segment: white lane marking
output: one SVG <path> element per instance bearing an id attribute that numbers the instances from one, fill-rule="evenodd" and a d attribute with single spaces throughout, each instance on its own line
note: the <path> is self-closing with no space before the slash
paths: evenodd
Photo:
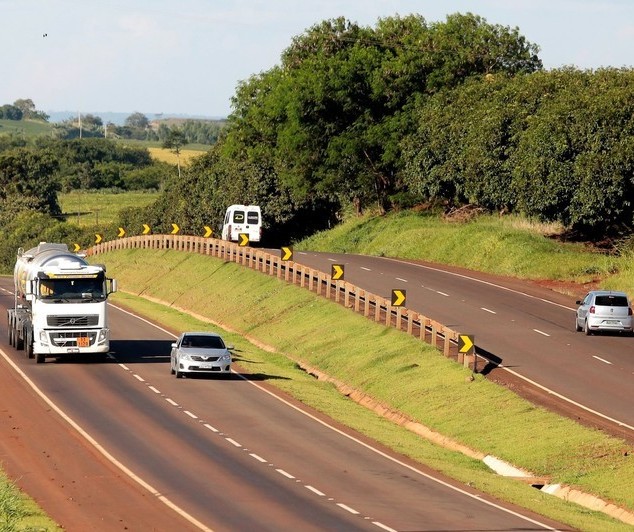
<path id="1" fill-rule="evenodd" d="M 319 496 L 323 497 L 325 494 L 317 489 L 310 485 L 305 485 L 306 489 L 307 489 Z"/>
<path id="2" fill-rule="evenodd" d="M 220 431 L 211 425 L 206 423 L 203 426 L 212 431 L 216 433 Z"/>
<path id="3" fill-rule="evenodd" d="M 147 387 L 149 388 L 149 389 L 153 391 L 153 392 L 157 394 L 161 394 L 161 393 L 158 389 L 151 385 Z"/>
<path id="4" fill-rule="evenodd" d="M 449 294 L 439 291 L 435 291 L 439 294 L 444 296 L 449 297 Z"/>
<path id="5" fill-rule="evenodd" d="M 337 262 L 337 260 L 332 258 L 328 258 L 329 261 L 333 262 Z"/>
<path id="6" fill-rule="evenodd" d="M 169 403 L 174 406 L 179 406 L 177 402 L 168 397 L 166 397 L 165 400 Z"/>
<path id="7" fill-rule="evenodd" d="M 534 332 L 538 332 L 537 333 L 547 337 L 550 337 L 551 335 L 538 329 L 533 329 Z"/>
<path id="8" fill-rule="evenodd" d="M 408 280 L 401 278 L 397 277 L 396 280 L 407 283 L 408 281 Z"/>
<path id="9" fill-rule="evenodd" d="M 364 267 L 362 265 L 361 269 L 369 272 L 372 271 L 370 268 Z"/>
<path id="10" fill-rule="evenodd" d="M 349 512 L 350 513 L 357 515 L 359 514 L 359 512 L 352 508 L 342 503 L 336 503 L 339 507 Z"/>
<path id="11" fill-rule="evenodd" d="M 24 380 L 39 397 L 104 457 L 111 463 L 131 479 L 138 484 L 168 507 L 174 511 L 193 525 L 201 530 L 213 532 L 213 530 L 196 519 L 169 499 L 140 477 L 113 456 L 86 431 L 51 400 L 10 358 L 4 351 L 0 349 L 0 354 L 6 361 Z"/>
<path id="12" fill-rule="evenodd" d="M 133 374 L 133 377 L 141 382 L 145 382 L 145 381 L 141 376 L 137 374 Z"/>
<path id="13" fill-rule="evenodd" d="M 265 459 L 254 453 L 249 453 L 250 456 L 262 463 L 266 463 L 269 462 Z"/>
<path id="14" fill-rule="evenodd" d="M 432 475 L 406 463 L 372 446 L 320 419 L 298 406 L 291 403 L 282 397 L 263 387 L 256 382 L 236 372 L 234 375 L 290 408 L 328 429 L 393 463 L 397 464 L 407 470 L 455 492 L 502 512 L 513 516 L 548 530 L 554 531 L 555 529 L 541 522 L 491 501 L 483 499 L 477 494 L 473 494 Z M 113 305 L 113 307 L 129 315 L 137 317 L 142 321 L 168 334 L 173 335 L 161 327 L 149 321 L 130 312 Z M 296 478 L 281 469 L 275 470 L 291 479 Z M 521 378 L 528 380 L 506 368 L 500 363 L 499 367 L 507 370 Z M 534 382 L 539 388 L 543 387 Z"/>
<path id="15" fill-rule="evenodd" d="M 295 477 L 289 473 L 282 469 L 277 468 L 276 471 L 287 478 L 291 479 L 295 479 L 297 477 Z"/>
<path id="16" fill-rule="evenodd" d="M 493 314 L 497 314 L 496 312 L 487 308 L 483 307 L 481 307 L 481 311 L 482 310 L 489 313 Z"/>
<path id="17" fill-rule="evenodd" d="M 125 370 L 128 371 L 130 371 L 128 367 L 125 364 L 119 363 L 119 366 Z"/>
<path id="18" fill-rule="evenodd" d="M 224 438 L 230 443 L 236 447 L 241 448 L 242 446 L 240 443 L 233 439 L 228 437 Z"/>
<path id="19" fill-rule="evenodd" d="M 192 412 L 188 410 L 184 410 L 184 413 L 193 419 L 198 419 L 198 416 L 193 413 Z"/>
<path id="20" fill-rule="evenodd" d="M 613 364 L 609 361 L 598 356 L 594 355 L 593 354 L 593 358 L 594 358 L 606 364 L 611 365 Z"/>
<path id="21" fill-rule="evenodd" d="M 377 521 L 373 521 L 372 524 L 388 532 L 397 532 L 397 530 L 391 528 Z"/>

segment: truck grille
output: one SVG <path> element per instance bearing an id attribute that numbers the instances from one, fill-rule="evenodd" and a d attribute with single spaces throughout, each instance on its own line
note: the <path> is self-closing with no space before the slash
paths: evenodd
<path id="1" fill-rule="evenodd" d="M 47 325 L 50 327 L 70 327 L 74 328 L 92 326 L 97 326 L 99 321 L 99 315 L 81 315 L 77 316 L 47 316 Z"/>
<path id="2" fill-rule="evenodd" d="M 50 335 L 51 342 L 58 347 L 88 347 L 94 345 L 96 341 L 97 333 L 95 332 L 51 332 Z"/>

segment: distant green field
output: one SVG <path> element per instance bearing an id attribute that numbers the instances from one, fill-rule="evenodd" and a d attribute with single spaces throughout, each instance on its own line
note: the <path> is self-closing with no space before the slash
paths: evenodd
<path id="1" fill-rule="evenodd" d="M 19 121 L 0 119 L 0 134 L 14 134 L 23 135 L 27 137 L 50 135 L 53 129 L 53 124 L 37 121 L 23 120 Z"/>
<path id="2" fill-rule="evenodd" d="M 94 191 L 74 191 L 69 193 L 59 194 L 59 200 L 62 211 L 67 220 L 82 227 L 101 227 L 116 222 L 120 210 L 129 207 L 143 208 L 156 200 L 159 194 L 158 192 L 128 192 L 118 193 Z"/>

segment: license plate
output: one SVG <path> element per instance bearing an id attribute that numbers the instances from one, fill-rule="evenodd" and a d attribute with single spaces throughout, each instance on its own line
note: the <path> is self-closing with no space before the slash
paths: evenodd
<path id="1" fill-rule="evenodd" d="M 77 338 L 77 346 L 80 347 L 89 347 L 90 343 L 90 341 L 88 337 L 81 337 Z"/>
<path id="2" fill-rule="evenodd" d="M 615 320 L 605 320 L 606 325 L 607 324 L 614 325 L 619 324 L 619 321 Z"/>
<path id="3" fill-rule="evenodd" d="M 201 363 L 199 367 L 201 368 L 199 369 L 210 369 L 214 366 L 212 364 L 208 363 Z"/>

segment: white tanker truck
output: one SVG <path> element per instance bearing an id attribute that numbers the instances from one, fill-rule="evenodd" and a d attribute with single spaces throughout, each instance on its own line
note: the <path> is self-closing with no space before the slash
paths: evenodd
<path id="1" fill-rule="evenodd" d="M 57 357 L 71 353 L 108 353 L 110 348 L 107 305 L 107 296 L 117 289 L 115 280 L 107 278 L 105 266 L 88 264 L 81 255 L 70 252 L 67 245 L 41 242 L 38 246 L 27 251 L 19 248 L 14 271 L 14 307 L 8 310 L 8 326 L 9 344 L 18 349 L 24 349 L 29 358 L 35 358 L 38 363 L 44 362 L 46 357 Z"/>

